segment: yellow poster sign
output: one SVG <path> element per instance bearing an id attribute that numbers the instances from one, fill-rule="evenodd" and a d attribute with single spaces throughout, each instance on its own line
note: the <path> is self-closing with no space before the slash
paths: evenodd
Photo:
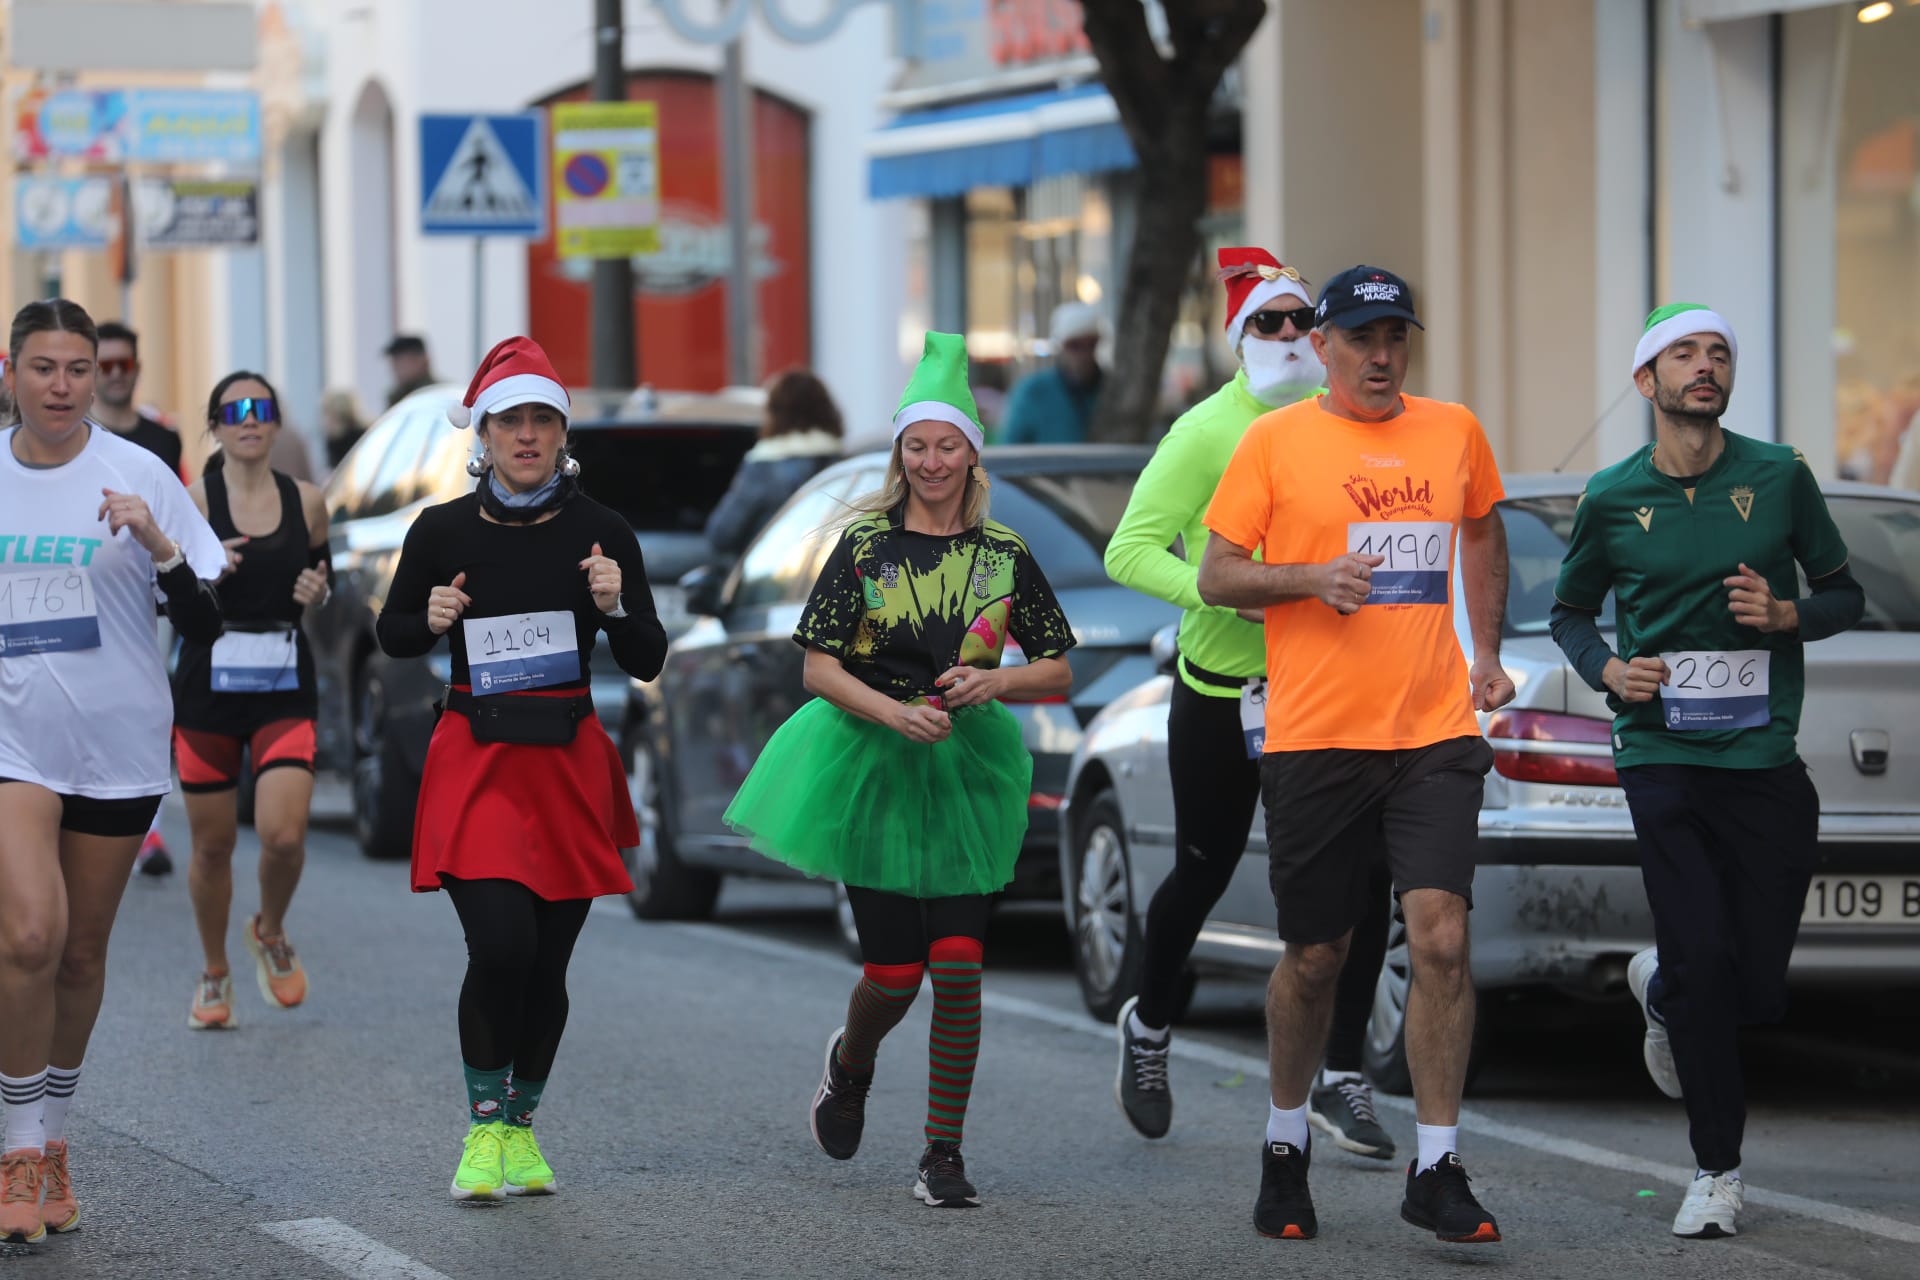
<path id="1" fill-rule="evenodd" d="M 556 251 L 560 257 L 617 258 L 657 252 L 660 202 L 657 103 L 650 102 L 560 103 L 551 108 Z"/>

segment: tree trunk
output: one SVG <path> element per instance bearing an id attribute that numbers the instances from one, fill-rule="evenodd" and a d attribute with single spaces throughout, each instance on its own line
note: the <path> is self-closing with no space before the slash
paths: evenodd
<path id="1" fill-rule="evenodd" d="M 1150 171 L 1143 165 L 1136 207 L 1135 233 L 1126 262 L 1120 312 L 1115 328 L 1112 355 L 1093 422 L 1093 438 L 1108 441 L 1144 441 L 1154 425 L 1171 333 L 1201 244 L 1198 222 L 1206 210 L 1206 155 L 1201 147 L 1175 157 L 1180 162 Z"/>

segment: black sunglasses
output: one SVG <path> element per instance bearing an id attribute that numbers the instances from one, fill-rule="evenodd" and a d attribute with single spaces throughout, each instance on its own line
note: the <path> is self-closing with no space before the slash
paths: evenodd
<path id="1" fill-rule="evenodd" d="M 1286 322 L 1291 321 L 1297 331 L 1304 333 L 1312 328 L 1316 313 L 1313 307 L 1305 306 L 1283 311 L 1261 310 L 1248 317 L 1252 326 L 1260 335 L 1271 336 L 1280 332 Z"/>
<path id="2" fill-rule="evenodd" d="M 245 397 L 219 406 L 222 424 L 230 426 L 240 424 L 251 414 L 259 424 L 269 424 L 278 421 L 276 401 L 268 397 Z"/>

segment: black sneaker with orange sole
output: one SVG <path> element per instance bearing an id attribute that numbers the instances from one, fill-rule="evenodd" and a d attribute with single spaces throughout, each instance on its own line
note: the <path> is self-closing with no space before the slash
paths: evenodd
<path id="1" fill-rule="evenodd" d="M 1448 1152 L 1434 1167 L 1417 1171 L 1417 1160 L 1409 1165 L 1406 1191 L 1400 1214 L 1405 1221 L 1432 1232 L 1441 1241 L 1451 1243 L 1499 1243 L 1502 1238 L 1494 1217 L 1479 1204 L 1469 1187 L 1470 1179 L 1456 1153 Z"/>
<path id="2" fill-rule="evenodd" d="M 1317 1233 L 1317 1219 L 1308 1186 L 1310 1148 L 1300 1148 L 1284 1142 L 1266 1142 L 1263 1148 L 1261 1185 L 1255 1208 L 1254 1220 L 1257 1230 L 1266 1238 L 1311 1240 Z"/>

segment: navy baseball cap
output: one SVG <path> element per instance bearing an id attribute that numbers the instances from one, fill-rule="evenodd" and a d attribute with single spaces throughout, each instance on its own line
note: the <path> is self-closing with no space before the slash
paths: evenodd
<path id="1" fill-rule="evenodd" d="M 1382 317 L 1399 317 L 1419 328 L 1424 328 L 1415 315 L 1410 288 L 1402 278 L 1381 268 L 1359 265 L 1338 273 L 1323 286 L 1316 308 L 1316 324 L 1332 323 L 1343 329 L 1357 328 Z"/>

